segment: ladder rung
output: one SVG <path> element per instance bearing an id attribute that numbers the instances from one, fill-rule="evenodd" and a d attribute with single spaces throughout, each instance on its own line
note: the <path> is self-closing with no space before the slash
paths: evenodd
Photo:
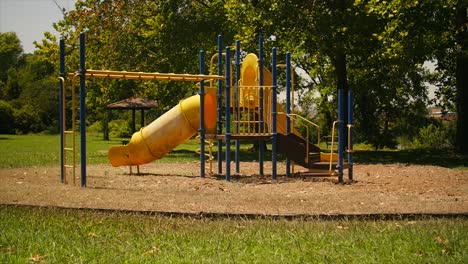
<path id="1" fill-rule="evenodd" d="M 64 150 L 69 151 L 74 151 L 74 149 L 72 148 L 64 148 Z"/>
<path id="2" fill-rule="evenodd" d="M 69 168 L 75 168 L 75 166 L 71 165 L 64 165 L 64 167 Z"/>
<path id="3" fill-rule="evenodd" d="M 67 130 L 69 131 L 64 131 L 65 134 L 73 134 L 74 132 L 75 131 L 71 131 Z"/>

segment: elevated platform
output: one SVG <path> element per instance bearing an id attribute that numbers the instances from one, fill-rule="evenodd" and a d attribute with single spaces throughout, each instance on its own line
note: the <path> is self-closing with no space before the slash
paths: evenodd
<path id="1" fill-rule="evenodd" d="M 272 139 L 272 134 L 257 134 L 253 135 L 245 134 L 231 134 L 230 139 L 233 140 L 239 139 L 240 140 L 262 140 L 267 141 Z M 206 133 L 205 138 L 208 139 L 225 140 L 226 136 L 223 134 L 218 135 L 214 134 L 207 134 Z"/>

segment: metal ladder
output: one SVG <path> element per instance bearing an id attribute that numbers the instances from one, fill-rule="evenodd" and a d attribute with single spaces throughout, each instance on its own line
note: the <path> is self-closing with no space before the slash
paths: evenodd
<path id="1" fill-rule="evenodd" d="M 72 112 L 72 125 L 71 130 L 67 130 L 66 122 L 66 118 L 67 94 L 67 90 L 66 81 L 64 77 L 59 77 L 59 79 L 62 83 L 63 87 L 62 100 L 62 111 L 63 115 L 62 124 L 63 142 L 63 147 L 62 151 L 63 159 L 62 169 L 64 172 L 64 183 L 66 184 L 68 183 L 67 178 L 67 169 L 71 169 L 72 173 L 72 179 L 73 185 L 75 185 L 76 171 L 76 109 L 77 111 L 76 102 L 76 94 L 74 82 L 72 76 L 71 83 L 71 90 Z M 71 135 L 72 139 L 72 146 L 70 147 L 67 146 L 67 135 Z M 72 160 L 71 164 L 67 164 L 67 153 L 72 153 Z"/>

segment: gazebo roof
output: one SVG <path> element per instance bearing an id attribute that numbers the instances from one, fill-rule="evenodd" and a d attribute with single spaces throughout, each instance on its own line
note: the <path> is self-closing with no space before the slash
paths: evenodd
<path id="1" fill-rule="evenodd" d="M 158 106 L 158 102 L 154 100 L 143 98 L 129 98 L 124 100 L 112 103 L 108 105 L 107 106 L 108 109 L 147 109 L 154 108 Z"/>

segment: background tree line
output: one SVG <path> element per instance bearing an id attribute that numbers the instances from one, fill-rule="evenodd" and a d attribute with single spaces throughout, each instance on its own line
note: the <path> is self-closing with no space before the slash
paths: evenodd
<path id="1" fill-rule="evenodd" d="M 355 109 L 356 139 L 376 147 L 395 146 L 405 138 L 410 141 L 427 131 L 432 122 L 427 117 L 427 106 L 432 102 L 446 110 L 458 112 L 457 125 L 450 130 L 434 124 L 442 138 L 452 137 L 461 152 L 467 152 L 466 109 L 467 98 L 466 3 L 458 0 L 424 1 L 334 0 L 329 1 L 279 0 L 215 0 L 211 1 L 199 0 L 151 1 L 145 0 L 81 0 L 76 3 L 75 9 L 66 13 L 63 20 L 53 25 L 67 42 L 67 72 L 74 72 L 78 68 L 77 41 L 79 32 L 87 32 L 87 68 L 103 69 L 189 73 L 198 73 L 198 51 L 203 48 L 209 55 L 216 53 L 217 35 L 222 33 L 225 47 L 232 45 L 235 39 L 240 39 L 244 51 L 256 53 L 259 36 L 264 37 L 267 52 L 274 46 L 278 47 L 280 59 L 289 50 L 293 56 L 293 64 L 309 77 L 296 86 L 302 111 L 322 124 L 326 132 L 336 116 L 336 88 L 353 89 L 355 96 Z M 9 103 L 18 117 L 21 109 L 28 114 L 27 107 L 34 106 L 36 118 L 43 120 L 41 126 L 30 130 L 35 132 L 55 125 L 58 114 L 56 109 L 40 110 L 28 96 L 39 98 L 39 93 L 53 96 L 49 105 L 56 105 L 56 81 L 58 62 L 57 41 L 53 35 L 47 33 L 33 55 L 23 55 L 19 52 L 8 68 L 1 68 L 2 104 Z M 159 101 L 160 105 L 155 114 L 161 114 L 186 96 L 195 92 L 193 85 L 167 82 L 142 82 L 118 80 L 89 81 L 87 108 L 90 110 L 89 123 L 105 120 L 105 105 L 132 96 L 148 97 Z M 428 96 L 427 83 L 437 85 L 436 98 L 431 102 Z M 436 72 L 430 73 L 422 65 L 429 61 L 436 64 Z M 38 92 L 42 84 L 50 93 Z M 35 62 L 42 67 L 28 67 Z M 12 130 L 19 129 L 17 120 Z"/>
<path id="2" fill-rule="evenodd" d="M 0 33 L 0 127 L 0 133 L 23 133 L 34 132 L 34 133 L 46 131 L 53 133 L 58 133 L 58 90 L 55 88 L 57 85 L 54 62 L 47 60 L 36 54 L 24 54 L 20 41 L 14 32 L 8 32 L 6 33 Z"/>

